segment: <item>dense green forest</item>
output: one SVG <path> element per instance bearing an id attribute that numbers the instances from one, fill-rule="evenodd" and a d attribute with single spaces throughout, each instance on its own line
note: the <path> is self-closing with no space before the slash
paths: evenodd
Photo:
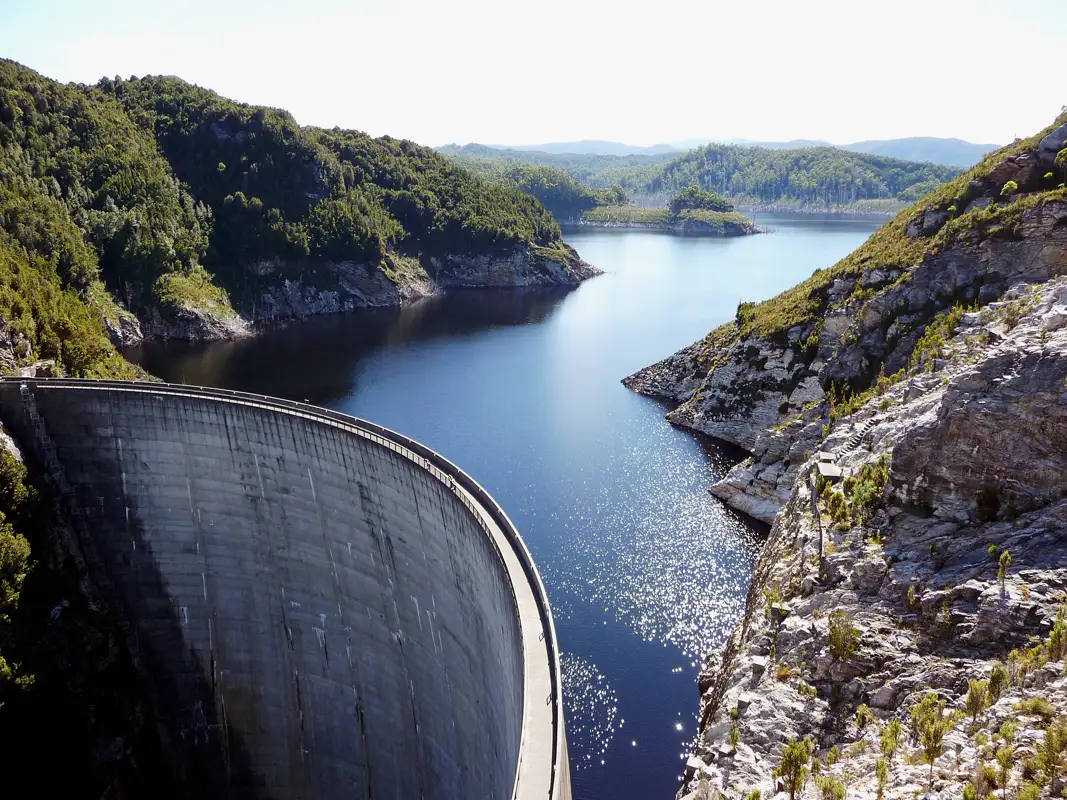
<path id="1" fill-rule="evenodd" d="M 476 144 L 470 144 L 465 146 L 449 145 L 439 148 L 441 153 L 455 159 L 466 167 L 483 172 L 491 172 L 500 168 L 501 164 L 545 166 L 565 171 L 575 180 L 593 189 L 606 189 L 618 184 L 631 194 L 648 183 L 661 171 L 662 167 L 679 156 L 675 153 L 617 156 L 593 154 L 558 154 L 533 151 L 503 150 Z"/>
<path id="2" fill-rule="evenodd" d="M 552 154 L 529 151 L 497 150 L 479 145 L 449 146 L 441 150 L 466 166 L 488 172 L 505 164 L 545 165 L 568 171 L 572 178 L 593 189 L 618 185 L 641 204 L 661 205 L 681 189 L 690 185 L 713 190 L 742 205 L 787 205 L 809 208 L 849 205 L 874 200 L 892 200 L 898 205 L 909 203 L 959 173 L 954 168 L 850 152 L 832 147 L 781 150 L 713 144 L 680 155 L 622 156 Z"/>
<path id="3" fill-rule="evenodd" d="M 600 206 L 613 206 L 624 205 L 630 201 L 624 189 L 617 184 L 610 188 L 591 188 L 577 181 L 565 170 L 551 166 L 516 164 L 491 160 L 483 161 L 478 160 L 464 165 L 490 182 L 524 192 L 534 197 L 559 221 L 576 221 L 585 213 Z"/>
<path id="4" fill-rule="evenodd" d="M 516 246 L 557 247 L 560 233 L 550 214 L 530 195 L 480 178 L 428 148 L 386 137 L 374 139 L 356 131 L 301 128 L 287 112 L 237 103 L 175 78 L 105 79 L 95 86 L 62 85 L 16 63 L 0 59 L 0 224 L 20 253 L 15 260 L 42 259 L 51 265 L 54 285 L 92 303 L 99 315 L 113 315 L 115 308 L 96 282 L 102 280 L 114 297 L 135 310 L 179 304 L 192 293 L 227 302 L 226 295 L 247 288 L 259 262 L 301 265 L 343 260 L 382 263 L 388 252 L 411 257 L 489 252 Z M 49 324 L 40 330 L 44 353 L 51 353 Z M 23 319 L 24 307 L 8 310 Z"/>
<path id="5" fill-rule="evenodd" d="M 287 111 L 239 104 L 170 76 L 133 80 L 102 80 L 99 89 L 119 100 L 132 118 L 153 133 L 178 178 L 213 212 L 214 220 L 207 256 L 208 262 L 236 269 L 262 259 L 380 260 L 391 247 L 415 254 L 482 251 L 500 246 L 557 240 L 560 232 L 548 214 L 527 195 L 481 180 L 426 147 L 386 137 L 375 139 L 356 131 L 301 128 Z M 229 276 L 232 286 L 241 274 Z"/>
<path id="6" fill-rule="evenodd" d="M 661 174 L 647 184 L 648 193 L 655 196 L 669 194 L 691 184 L 714 190 L 739 202 L 764 204 L 791 203 L 808 206 L 847 205 L 856 201 L 877 198 L 896 198 L 905 202 L 913 201 L 959 173 L 953 168 L 848 152 L 832 148 L 812 148 L 797 150 L 771 150 L 715 144 L 693 150 L 666 165 Z"/>

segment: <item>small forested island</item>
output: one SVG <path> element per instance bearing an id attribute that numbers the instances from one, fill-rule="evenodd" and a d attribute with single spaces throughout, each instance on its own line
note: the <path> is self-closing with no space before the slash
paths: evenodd
<path id="1" fill-rule="evenodd" d="M 602 205 L 585 213 L 578 222 L 583 226 L 610 228 L 630 228 L 663 230 L 688 235 L 700 235 L 725 237 L 750 235 L 763 232 L 750 218 L 734 210 L 734 205 L 711 190 L 701 190 L 694 184 L 682 190 L 673 198 L 667 207 L 644 208 L 633 205 Z"/>

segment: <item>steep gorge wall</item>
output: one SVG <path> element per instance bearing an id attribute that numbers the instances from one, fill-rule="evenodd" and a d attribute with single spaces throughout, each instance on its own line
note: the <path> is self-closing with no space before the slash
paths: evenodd
<path id="1" fill-rule="evenodd" d="M 67 381 L 0 382 L 0 415 L 10 431 L 47 461 L 41 435 L 45 430 L 84 522 L 92 578 L 107 588 L 148 675 L 186 795 L 209 797 L 513 797 L 566 797 L 566 754 L 558 705 L 558 662 L 547 604 L 521 543 L 510 543 L 488 510 L 456 479 L 426 458 L 355 423 L 258 400 L 176 387 Z M 34 408 L 44 427 L 32 424 Z"/>

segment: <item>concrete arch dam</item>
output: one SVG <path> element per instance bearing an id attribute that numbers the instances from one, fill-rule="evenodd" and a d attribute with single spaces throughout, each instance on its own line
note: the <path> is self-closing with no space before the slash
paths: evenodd
<path id="1" fill-rule="evenodd" d="M 479 800 L 569 800 L 570 794 L 556 638 L 545 591 L 529 554 L 507 516 L 475 481 L 429 448 L 371 423 L 307 405 L 241 393 L 164 384 L 53 379 L 0 380 L 0 419 L 46 472 L 70 514 L 85 572 L 120 621 L 153 694 L 167 748 L 185 796 L 220 798 L 329 798 Z"/>

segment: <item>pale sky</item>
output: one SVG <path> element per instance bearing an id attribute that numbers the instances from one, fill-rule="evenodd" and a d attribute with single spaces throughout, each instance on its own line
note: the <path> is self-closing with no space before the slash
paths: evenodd
<path id="1" fill-rule="evenodd" d="M 0 0 L 0 53 L 60 81 L 94 82 L 104 75 L 174 74 L 238 100 L 289 109 L 302 124 L 348 127 L 437 145 L 449 142 L 533 143 L 594 138 L 645 144 L 699 137 L 768 140 L 819 138 L 837 143 L 918 135 L 957 137 L 980 143 L 1004 143 L 1047 126 L 1067 101 L 1067 0 L 675 0 L 665 3 L 588 0 L 205 0 Z"/>

